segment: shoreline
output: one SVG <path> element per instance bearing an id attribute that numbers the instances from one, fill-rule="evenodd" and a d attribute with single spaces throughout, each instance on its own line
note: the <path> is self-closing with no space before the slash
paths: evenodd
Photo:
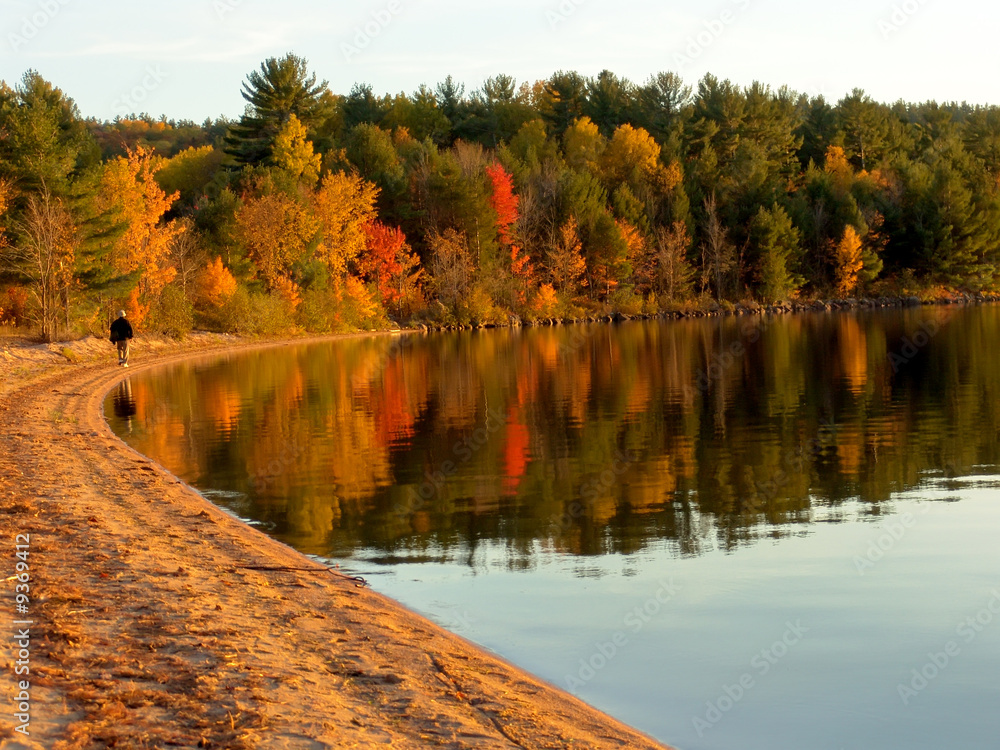
<path id="1" fill-rule="evenodd" d="M 11 710 L 0 719 L 0 748 L 207 747 L 245 748 L 409 747 L 492 748 L 664 748 L 659 743 L 369 589 L 363 589 L 215 507 L 159 465 L 133 451 L 112 434 L 100 411 L 105 394 L 123 377 L 107 341 L 90 340 L 25 348 L 31 357 L 0 356 L 0 517 L 12 575 L 17 534 L 28 534 L 29 599 L 26 612 L 10 616 L 30 619 L 29 675 L 29 733 L 19 733 Z M 181 343 L 139 339 L 129 374 L 198 357 L 350 337 L 393 334 L 366 333 L 258 341 L 202 333 Z M 15 644 L 6 638 L 8 680 L 14 684 Z"/>
<path id="2" fill-rule="evenodd" d="M 703 305 L 692 304 L 672 310 L 632 314 L 614 311 L 562 318 L 547 318 L 523 321 L 513 315 L 508 323 L 439 323 L 425 320 L 411 322 L 412 327 L 400 330 L 433 331 L 446 331 L 501 328 L 541 327 L 593 323 L 611 323 L 629 321 L 663 321 L 710 317 L 735 317 L 871 310 L 903 309 L 930 306 L 963 305 L 978 305 L 1000 302 L 1000 294 L 974 293 L 957 293 L 951 296 L 941 296 L 925 299 L 914 296 L 802 300 L 773 303 L 715 302 Z"/>

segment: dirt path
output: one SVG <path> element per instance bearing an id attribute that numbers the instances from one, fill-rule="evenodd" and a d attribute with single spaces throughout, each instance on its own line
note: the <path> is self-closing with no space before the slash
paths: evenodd
<path id="1" fill-rule="evenodd" d="M 0 711 L 0 748 L 345 748 L 379 746 L 399 748 L 654 748 L 660 745 L 349 579 L 320 570 L 308 559 L 216 509 L 162 468 L 130 450 L 114 437 L 101 416 L 102 397 L 123 375 L 117 367 L 92 363 L 26 368 L 0 362 L 0 556 L 4 578 L 14 575 L 16 534 L 29 535 L 30 597 L 27 614 L 15 614 L 14 580 L 6 580 L 0 620 L 30 619 L 30 736 L 17 733 L 12 704 L 18 648 L 12 624 L 3 639 L 6 710 Z M 191 356 L 162 348 L 159 363 Z M 130 374 L 147 367 L 138 355 Z M 96 349 L 107 362 L 106 345 Z"/>

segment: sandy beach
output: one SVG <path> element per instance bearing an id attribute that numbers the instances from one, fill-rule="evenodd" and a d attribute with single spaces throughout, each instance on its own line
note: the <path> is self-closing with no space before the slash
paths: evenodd
<path id="1" fill-rule="evenodd" d="M 0 713 L 0 748 L 405 748 L 662 748 L 663 746 L 346 577 L 331 572 L 218 509 L 159 466 L 128 448 L 112 434 L 101 414 L 102 397 L 123 377 L 108 342 L 89 339 L 71 344 L 46 346 L 0 345 L 0 500 L 7 622 L 28 620 L 28 675 L 14 675 L 23 653 L 14 624 L 3 639 L 6 709 Z M 264 346 L 206 333 L 181 342 L 138 339 L 129 374 L 210 351 Z M 30 578 L 26 611 L 15 611 L 16 550 L 24 550 Z M 17 731 L 16 680 L 30 681 L 29 735 Z"/>

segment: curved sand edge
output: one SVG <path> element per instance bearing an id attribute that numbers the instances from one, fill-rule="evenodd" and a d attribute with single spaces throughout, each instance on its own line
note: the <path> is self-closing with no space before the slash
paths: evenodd
<path id="1" fill-rule="evenodd" d="M 217 509 L 161 467 L 128 448 L 111 433 L 100 412 L 104 396 L 125 374 L 113 365 L 64 365 L 23 385 L 7 379 L 0 397 L 0 521 L 12 575 L 15 534 L 30 533 L 31 599 L 31 735 L 16 734 L 10 713 L 0 716 L 0 747 L 79 748 L 109 747 L 344 748 L 381 745 L 399 748 L 663 748 L 660 744 L 370 590 L 335 575 L 273 568 L 316 568 L 309 559 Z M 206 352 L 203 340 L 196 351 L 164 352 L 153 362 L 144 361 L 141 347 L 129 374 Z M 230 342 L 208 343 L 216 351 L 279 345 Z M 13 686 L 13 654 L 6 638 L 8 685 Z"/>

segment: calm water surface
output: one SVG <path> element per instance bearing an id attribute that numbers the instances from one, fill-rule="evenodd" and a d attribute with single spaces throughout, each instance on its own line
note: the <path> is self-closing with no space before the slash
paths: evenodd
<path id="1" fill-rule="evenodd" d="M 106 413 L 116 432 L 223 506 L 290 545 L 368 577 L 375 588 L 681 750 L 990 748 L 1000 743 L 1000 501 L 1000 308 L 979 307 L 664 322 L 358 339 L 207 359 L 129 378 L 106 400 Z"/>

